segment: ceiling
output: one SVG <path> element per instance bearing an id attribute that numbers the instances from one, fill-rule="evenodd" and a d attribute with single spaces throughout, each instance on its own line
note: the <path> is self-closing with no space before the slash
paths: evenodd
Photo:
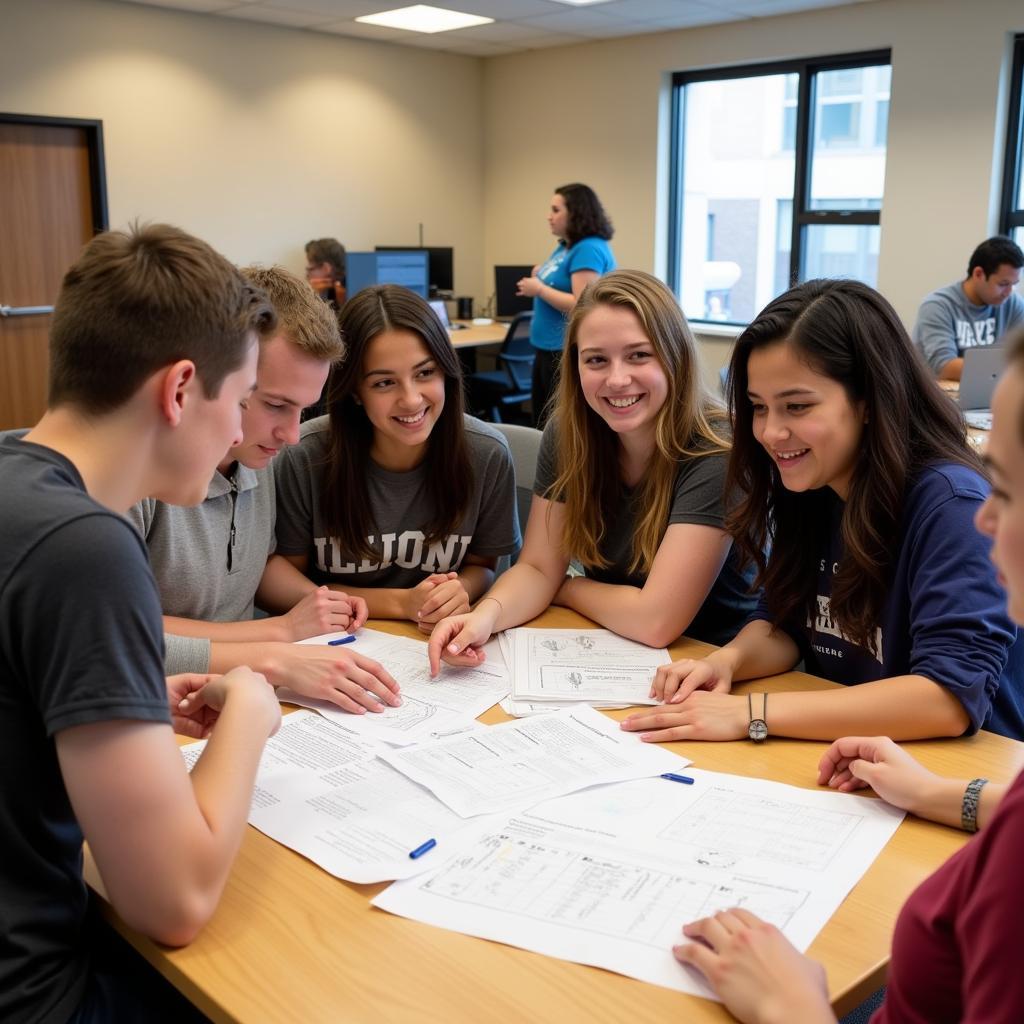
<path id="1" fill-rule="evenodd" d="M 638 0 L 607 0 L 578 7 L 554 0 L 429 0 L 433 5 L 493 18 L 495 23 L 430 35 L 358 23 L 356 17 L 409 5 L 420 0 L 263 0 L 254 3 L 235 0 L 124 0 L 140 4 L 284 26 L 317 32 L 419 47 L 472 56 L 487 57 L 603 39 L 753 19 L 871 0 Z"/>

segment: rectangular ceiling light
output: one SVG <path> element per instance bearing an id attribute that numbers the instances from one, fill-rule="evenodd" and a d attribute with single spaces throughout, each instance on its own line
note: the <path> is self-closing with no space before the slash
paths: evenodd
<path id="1" fill-rule="evenodd" d="M 494 19 L 421 4 L 354 18 L 358 22 L 430 34 L 492 23 Z"/>
<path id="2" fill-rule="evenodd" d="M 584 6 L 609 2 L 609 0 L 555 0 L 555 2 L 573 6 Z"/>

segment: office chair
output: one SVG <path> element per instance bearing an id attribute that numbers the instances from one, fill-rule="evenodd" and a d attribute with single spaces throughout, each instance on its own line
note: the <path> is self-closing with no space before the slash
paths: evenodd
<path id="1" fill-rule="evenodd" d="M 468 377 L 470 407 L 481 412 L 494 423 L 502 423 L 502 408 L 511 405 L 517 405 L 530 399 L 534 356 L 534 350 L 529 341 L 532 312 L 517 313 L 510 325 L 497 357 L 498 369 L 473 373 Z"/>
<path id="2" fill-rule="evenodd" d="M 513 460 L 516 485 L 516 495 L 517 511 L 521 535 L 525 536 L 526 526 L 533 495 L 533 487 L 542 432 L 530 426 L 514 424 L 498 423 L 497 428 L 508 440 Z M 509 556 L 501 556 L 498 565 L 498 575 L 518 559 L 518 551 Z"/>

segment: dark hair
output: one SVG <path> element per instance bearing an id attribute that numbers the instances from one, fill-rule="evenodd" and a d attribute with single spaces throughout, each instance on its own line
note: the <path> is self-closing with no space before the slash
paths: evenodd
<path id="1" fill-rule="evenodd" d="M 375 531 L 366 482 L 373 427 L 357 398 L 357 389 L 363 374 L 366 351 L 373 340 L 386 331 L 405 330 L 419 336 L 444 374 L 445 405 L 430 436 L 425 459 L 425 513 L 433 517 L 420 527 L 429 542 L 436 542 L 458 526 L 466 510 L 473 485 L 473 470 L 465 436 L 462 367 L 444 327 L 427 302 L 406 288 L 395 285 L 378 285 L 361 290 L 344 305 L 338 319 L 349 351 L 346 360 L 333 371 L 327 393 L 331 428 L 322 503 L 326 529 L 353 558 L 374 555 L 366 537 Z"/>
<path id="2" fill-rule="evenodd" d="M 852 280 L 813 280 L 792 289 L 770 303 L 738 338 L 730 366 L 729 393 L 734 429 L 726 492 L 739 496 L 727 522 L 741 554 L 758 565 L 758 580 L 775 623 L 809 615 L 814 608 L 820 553 L 827 546 L 832 500 L 827 487 L 802 493 L 787 491 L 770 456 L 754 438 L 752 406 L 748 398 L 748 361 L 753 350 L 787 342 L 812 369 L 842 384 L 851 403 L 863 403 L 865 426 L 842 517 L 841 536 L 844 553 L 833 581 L 830 613 L 850 640 L 872 650 L 895 556 L 907 487 L 914 475 L 931 462 L 954 462 L 984 473 L 980 458 L 967 446 L 964 422 L 953 402 L 938 387 L 889 302 L 870 287 Z"/>
<path id="3" fill-rule="evenodd" d="M 1002 236 L 994 236 L 979 244 L 970 256 L 967 272 L 967 277 L 971 276 L 975 267 L 980 267 L 987 278 L 996 272 L 1001 265 L 1008 265 L 1014 268 L 1024 267 L 1024 251 L 1008 237 Z"/>
<path id="4" fill-rule="evenodd" d="M 614 230 L 596 194 L 589 186 L 578 183 L 572 183 L 555 188 L 555 193 L 561 196 L 565 202 L 568 215 L 565 242 L 570 247 L 585 238 L 595 236 L 609 241 L 613 236 Z"/>
<path id="5" fill-rule="evenodd" d="M 206 398 L 216 398 L 225 377 L 240 368 L 254 337 L 268 337 L 276 327 L 276 314 L 264 292 L 246 281 L 238 269 L 206 243 L 173 226 L 156 224 L 99 234 L 89 242 L 65 276 L 54 313 L 50 336 L 49 407 L 72 404 L 91 414 L 103 414 L 124 405 L 151 374 L 182 359 L 192 360 Z"/>
<path id="6" fill-rule="evenodd" d="M 344 247 L 336 238 L 323 238 L 309 241 L 305 247 L 305 253 L 307 260 L 314 264 L 327 263 L 331 265 L 335 278 L 344 281 L 346 269 L 346 251 Z"/>

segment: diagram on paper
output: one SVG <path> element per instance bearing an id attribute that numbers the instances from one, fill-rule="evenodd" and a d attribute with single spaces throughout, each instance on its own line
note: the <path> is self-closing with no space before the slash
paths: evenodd
<path id="1" fill-rule="evenodd" d="M 805 803 L 742 793 L 716 787 L 710 789 L 660 833 L 658 838 L 689 847 L 695 861 L 704 866 L 730 868 L 743 861 L 770 861 L 816 871 L 824 871 L 862 823 L 864 817 L 854 812 L 846 813 L 810 807 Z"/>
<path id="2" fill-rule="evenodd" d="M 731 878 L 725 881 L 688 876 L 607 854 L 588 854 L 553 842 L 502 832 L 483 837 L 475 847 L 420 884 L 420 892 L 479 908 L 484 908 L 664 949 L 677 939 L 681 922 L 694 920 L 728 907 L 743 906 L 783 929 L 808 896 L 807 892 L 753 879 Z"/>

